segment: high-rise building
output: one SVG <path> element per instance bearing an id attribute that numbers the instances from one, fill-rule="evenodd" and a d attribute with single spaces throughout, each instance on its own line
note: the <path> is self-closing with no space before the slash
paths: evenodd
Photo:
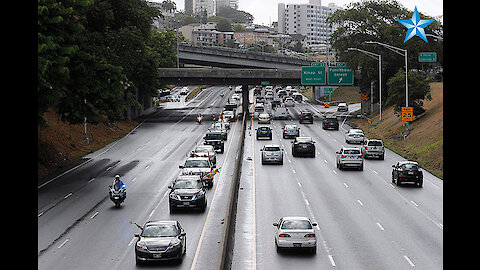
<path id="1" fill-rule="evenodd" d="M 305 43 L 311 50 L 326 50 L 330 48 L 329 39 L 331 35 L 336 29 L 335 25 L 331 26 L 326 22 L 327 18 L 338 9 L 340 9 L 340 7 L 333 4 L 326 6 L 321 6 L 321 0 L 309 0 L 309 3 L 305 4 L 288 4 L 278 3 L 278 33 L 291 35 L 294 34 L 300 34 L 305 36 Z"/>
<path id="2" fill-rule="evenodd" d="M 184 5 L 184 10 L 185 14 L 193 14 L 193 0 L 185 0 Z"/>
<path id="3" fill-rule="evenodd" d="M 240 0 L 216 0 L 216 5 L 217 9 L 221 6 L 228 6 L 235 9 L 238 9 L 238 1 Z"/>
<path id="4" fill-rule="evenodd" d="M 215 1 L 213 0 L 193 0 L 193 6 L 192 4 L 193 10 L 193 14 L 197 14 L 196 15 L 200 14 L 207 17 L 214 16 L 216 13 L 216 8 Z"/>

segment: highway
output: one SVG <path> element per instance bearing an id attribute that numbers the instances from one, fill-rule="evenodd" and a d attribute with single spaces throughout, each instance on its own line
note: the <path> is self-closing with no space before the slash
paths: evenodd
<path id="1" fill-rule="evenodd" d="M 321 113 L 335 111 L 336 106 L 326 109 L 321 106 L 303 103 L 289 109 L 292 120 L 275 120 L 270 125 L 273 130 L 273 140 L 255 139 L 255 128 L 260 125 L 252 118 L 245 139 L 244 157 L 238 202 L 232 269 L 374 269 L 443 269 L 443 181 L 424 171 L 424 187 L 420 188 L 404 186 L 398 187 L 391 183 L 391 165 L 404 158 L 386 149 L 386 160 L 365 160 L 364 171 L 336 169 L 335 153 L 343 146 L 352 146 L 345 143 L 344 134 L 349 127 L 345 125 L 337 131 L 323 130 L 321 126 Z M 317 223 L 317 254 L 313 255 L 304 252 L 288 251 L 277 254 L 274 241 L 275 230 L 272 224 L 284 216 L 307 216 Z M 311 136 L 316 143 L 316 158 L 291 157 L 291 139 L 282 139 L 282 129 L 285 124 L 297 124 L 300 128 L 300 136 Z M 284 165 L 262 165 L 260 149 L 267 144 L 279 144 L 284 150 Z M 315 112 L 314 124 L 298 124 L 298 111 L 308 109 Z M 355 110 L 351 104 L 349 110 Z"/>
<path id="2" fill-rule="evenodd" d="M 147 119 L 127 136 L 87 156 L 90 161 L 38 189 L 38 269 L 135 269 L 134 234 L 141 232 L 131 221 L 142 225 L 149 220 L 175 219 L 179 221 L 187 233 L 187 252 L 181 265 L 167 262 L 167 266 L 177 269 L 191 269 L 194 259 L 200 264 L 204 263 L 201 258 L 195 257 L 200 239 L 205 226 L 207 217 L 215 218 L 216 209 L 223 207 L 221 199 L 226 185 L 220 183 L 230 180 L 233 161 L 240 138 L 241 122 L 232 122 L 224 154 L 217 154 L 217 168 L 222 167 L 220 173 L 215 176 L 213 189 L 207 190 L 207 210 L 203 213 L 199 211 L 179 211 L 169 215 L 168 206 L 168 185 L 180 172 L 179 165 L 183 164 L 188 153 L 198 144 L 203 144 L 203 137 L 212 121 L 210 115 L 214 113 L 218 115 L 228 99 L 220 97 L 220 90 L 228 91 L 227 87 L 214 86 L 203 91 L 192 101 L 185 103 L 185 96 L 181 96 L 181 102 L 169 102 L 159 111 Z M 120 175 L 127 188 L 127 198 L 118 210 L 108 198 L 108 187 L 116 174 Z M 194 119 L 199 111 L 205 114 L 205 122 L 201 125 L 197 124 Z M 210 252 L 216 257 L 216 249 Z M 204 239 L 203 243 L 208 244 L 208 239 Z M 212 265 L 208 265 L 203 268 L 208 269 Z M 215 201 L 214 196 L 220 197 Z"/>
<path id="3" fill-rule="evenodd" d="M 152 264 L 141 268 L 184 269 L 214 269 L 220 247 L 218 236 L 223 225 L 222 220 L 239 142 L 244 139 L 244 145 L 234 235 L 231 269 L 412 269 L 443 269 L 443 181 L 425 171 L 423 188 L 394 186 L 391 182 L 392 165 L 403 158 L 387 149 L 385 160 L 365 160 L 364 171 L 336 169 L 334 152 L 345 146 L 344 133 L 349 127 L 344 125 L 337 131 L 323 130 L 321 126 L 322 112 L 334 112 L 337 107 L 326 108 L 304 102 L 289 108 L 290 120 L 274 120 L 270 125 L 273 129 L 273 140 L 255 140 L 254 131 L 259 125 L 255 119 L 248 119 L 245 137 L 241 138 L 242 118 L 232 122 L 224 154 L 217 154 L 217 167 L 222 167 L 215 177 L 213 188 L 207 191 L 207 210 L 203 213 L 199 211 L 180 211 L 170 214 L 168 208 L 168 185 L 180 172 L 178 165 L 183 164 L 187 155 L 202 139 L 212 121 L 209 115 L 220 113 L 227 100 L 234 93 L 226 86 L 214 86 L 204 90 L 191 101 L 168 102 L 123 138 L 85 157 L 85 163 L 50 181 L 38 186 L 38 269 L 137 269 L 134 252 L 135 234 L 140 231 L 131 221 L 141 225 L 149 220 L 175 219 L 179 221 L 187 233 L 187 252 L 181 264 L 168 263 Z M 317 253 L 313 255 L 301 252 L 276 252 L 273 225 L 281 216 L 306 216 L 316 223 Z M 311 136 L 316 142 L 316 158 L 291 157 L 291 139 L 282 139 L 282 126 L 295 122 L 301 129 L 300 136 Z M 107 196 L 108 188 L 116 174 L 120 174 L 127 187 L 127 200 L 117 209 Z M 260 149 L 266 144 L 279 144 L 284 150 L 284 165 L 261 165 Z M 308 109 L 315 113 L 314 124 L 298 124 L 298 114 L 301 109 Z M 199 112 L 206 115 L 205 123 L 198 125 L 194 119 Z M 357 104 L 349 106 L 351 111 L 360 108 Z M 219 96 L 222 89 L 226 94 L 225 99 Z M 248 98 L 253 102 L 253 90 Z"/>

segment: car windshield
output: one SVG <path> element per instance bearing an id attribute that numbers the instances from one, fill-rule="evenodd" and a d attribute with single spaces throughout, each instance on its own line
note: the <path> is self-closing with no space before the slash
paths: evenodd
<path id="1" fill-rule="evenodd" d="M 403 169 L 410 170 L 418 170 L 418 166 L 415 164 L 403 164 L 402 167 Z"/>
<path id="2" fill-rule="evenodd" d="M 272 146 L 268 147 L 267 146 L 263 149 L 266 151 L 280 151 L 280 148 L 276 146 Z"/>
<path id="3" fill-rule="evenodd" d="M 382 146 L 382 142 L 378 141 L 369 141 L 368 144 L 368 146 Z"/>
<path id="4" fill-rule="evenodd" d="M 210 149 L 209 148 L 199 147 L 195 149 L 195 152 L 198 153 L 206 153 L 210 152 Z"/>
<path id="5" fill-rule="evenodd" d="M 185 168 L 203 168 L 210 167 L 209 165 L 209 161 L 207 160 L 186 160 L 184 167 Z"/>
<path id="6" fill-rule="evenodd" d="M 361 130 L 350 130 L 349 133 L 359 134 L 363 134 L 363 131 Z"/>
<path id="7" fill-rule="evenodd" d="M 351 150 L 344 150 L 344 154 L 360 154 L 360 150 L 353 149 Z"/>
<path id="8" fill-rule="evenodd" d="M 281 229 L 312 229 L 312 227 L 311 223 L 307 220 L 285 220 L 282 225 Z"/>
<path id="9" fill-rule="evenodd" d="M 269 127 L 259 127 L 258 130 L 263 131 L 269 131 L 270 130 Z"/>
<path id="10" fill-rule="evenodd" d="M 163 224 L 161 225 L 154 225 L 146 227 L 143 231 L 141 235 L 143 237 L 173 237 L 177 235 L 178 234 L 177 227 L 173 224 Z"/>
<path id="11" fill-rule="evenodd" d="M 201 182 L 197 181 L 176 181 L 174 184 L 173 188 L 176 189 L 199 189 L 203 186 Z"/>
<path id="12" fill-rule="evenodd" d="M 220 140 L 222 139 L 222 135 L 220 134 L 206 134 L 206 140 Z"/>

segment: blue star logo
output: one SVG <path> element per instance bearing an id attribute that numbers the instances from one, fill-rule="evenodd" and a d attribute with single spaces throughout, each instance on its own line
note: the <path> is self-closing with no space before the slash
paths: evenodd
<path id="1" fill-rule="evenodd" d="M 416 35 L 423 39 L 424 41 L 428 43 L 428 42 L 425 35 L 424 28 L 436 20 L 420 20 L 420 17 L 417 10 L 417 7 L 415 6 L 414 12 L 412 17 L 411 20 L 396 20 L 400 23 L 405 26 L 408 30 L 405 38 L 404 43 L 414 36 Z"/>

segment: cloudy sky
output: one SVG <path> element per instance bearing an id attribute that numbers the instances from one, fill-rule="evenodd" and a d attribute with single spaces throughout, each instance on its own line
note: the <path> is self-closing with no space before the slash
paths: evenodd
<path id="1" fill-rule="evenodd" d="M 248 12 L 254 16 L 254 23 L 268 25 L 272 22 L 277 21 L 278 14 L 277 13 L 277 7 L 278 3 L 293 4 L 297 4 L 308 3 L 308 0 L 239 0 L 239 9 Z M 443 15 L 443 0 L 398 0 L 402 5 L 408 9 L 413 11 L 416 5 L 419 12 L 430 16 L 436 16 Z M 351 2 L 358 2 L 361 0 L 321 0 L 322 6 L 326 6 L 330 3 L 335 3 L 336 5 L 344 7 Z M 176 4 L 179 11 L 184 9 L 184 0 L 173 0 Z M 162 0 L 151 0 L 149 1 L 162 2 Z"/>

